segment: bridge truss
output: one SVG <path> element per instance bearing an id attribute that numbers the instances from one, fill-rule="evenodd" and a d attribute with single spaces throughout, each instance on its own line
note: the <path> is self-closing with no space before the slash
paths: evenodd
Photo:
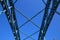
<path id="1" fill-rule="evenodd" d="M 37 27 L 41 29 L 40 30 L 36 32 L 35 32 L 32 34 L 28 36 L 23 40 L 25 40 L 30 37 L 32 40 L 34 40 L 31 36 L 38 32 L 39 32 L 38 40 L 44 40 L 44 38 L 48 29 L 51 22 L 55 13 L 59 14 L 60 15 L 59 11 L 58 13 L 57 10 L 57 9 L 60 3 L 60 0 L 51 0 L 47 0 L 47 2 L 46 4 L 44 0 L 41 1 L 46 5 L 45 8 L 40 11 L 35 15 L 31 18 L 30 19 L 26 17 L 26 16 L 21 13 L 20 12 L 18 9 L 16 9 L 17 8 L 13 5 L 15 4 L 17 0 L 14 2 L 12 1 L 14 0 L 8 0 L 8 2 L 7 4 L 7 0 L 0 0 L 0 3 L 3 9 L 2 13 L 3 12 L 4 12 L 6 16 L 12 30 L 12 32 L 14 36 L 15 40 L 21 40 L 20 34 L 19 31 L 20 29 L 19 28 L 20 28 L 29 22 L 30 22 Z M 17 19 L 16 20 L 15 8 L 19 13 L 25 17 L 28 21 L 27 21 L 19 27 L 18 26 Z M 41 28 L 32 21 L 31 20 L 41 13 L 44 9 L 44 14 L 41 26 Z M 52 1 L 52 7 L 50 8 L 51 1 Z M 50 9 L 51 9 L 50 13 L 48 13 L 49 9 Z M 9 5 L 9 6 L 8 7 L 8 5 Z"/>

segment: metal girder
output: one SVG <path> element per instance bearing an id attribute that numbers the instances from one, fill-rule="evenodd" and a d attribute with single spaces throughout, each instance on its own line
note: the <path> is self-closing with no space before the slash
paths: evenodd
<path id="1" fill-rule="evenodd" d="M 51 2 L 51 0 L 48 0 L 46 5 L 44 14 L 41 27 L 40 30 L 39 36 L 38 39 L 39 40 L 43 30 L 45 23 L 46 19 L 47 19 L 49 7 Z"/>
<path id="2" fill-rule="evenodd" d="M 12 6 L 11 11 L 11 15 L 8 7 L 8 6 L 5 1 L 6 0 L 0 0 L 0 2 L 2 6 L 3 10 L 5 10 L 5 13 L 7 18 L 12 30 L 15 40 L 20 40 L 19 30 L 18 27 L 16 18 L 15 14 L 14 5 L 12 1 L 13 0 L 9 0 L 10 6 Z"/>
<path id="3" fill-rule="evenodd" d="M 20 40 L 19 30 L 16 18 L 15 11 L 14 4 L 12 0 L 9 0 L 9 3 L 12 8 L 11 9 L 11 15 L 13 23 L 15 27 L 15 31 L 18 31 L 14 33 L 17 34 L 13 36 L 16 36 L 15 40 Z"/>
<path id="4" fill-rule="evenodd" d="M 43 31 L 44 33 L 44 37 L 46 33 L 50 23 L 51 23 L 52 20 L 56 10 L 57 10 L 57 8 L 59 4 L 60 3 L 56 0 L 53 0 L 53 5 L 49 15 L 46 21 L 47 21 L 45 26 L 43 30 L 45 31 Z"/>
<path id="5" fill-rule="evenodd" d="M 55 0 L 53 0 L 53 4 L 49 15 L 50 16 L 46 17 L 47 15 L 46 14 L 49 14 L 47 13 L 48 11 L 45 11 L 45 14 L 44 15 L 45 15 L 42 22 L 42 25 L 41 26 L 39 35 L 38 40 L 44 40 L 44 37 L 46 33 L 50 23 L 51 23 L 51 21 L 54 15 L 57 8 L 59 4 L 59 1 Z M 47 3 L 51 1 L 52 0 L 48 0 Z M 48 10 L 48 7 L 46 7 L 47 9 Z M 45 25 L 44 26 L 44 24 L 45 24 Z"/>

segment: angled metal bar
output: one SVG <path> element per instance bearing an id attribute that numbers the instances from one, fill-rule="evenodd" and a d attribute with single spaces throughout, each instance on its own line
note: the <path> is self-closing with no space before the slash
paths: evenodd
<path id="1" fill-rule="evenodd" d="M 23 39 L 25 40 L 29 38 L 39 32 L 41 30 L 39 30 L 35 32 Z"/>
<path id="2" fill-rule="evenodd" d="M 18 30 L 15 26 L 17 25 L 14 25 L 14 23 L 10 14 L 9 8 L 8 7 L 5 1 L 6 0 L 0 0 L 0 2 L 2 6 L 3 10 L 5 10 L 5 13 L 9 23 L 11 27 L 12 31 L 14 35 L 15 40 L 20 40 L 18 33 Z M 15 22 L 16 22 L 16 21 L 15 20 Z"/>
<path id="3" fill-rule="evenodd" d="M 53 3 L 52 8 L 48 17 L 47 20 L 46 24 L 43 31 L 44 32 L 43 35 L 44 37 L 48 29 L 49 25 L 51 22 L 56 11 L 59 4 L 59 1 L 55 0 L 53 0 Z"/>
<path id="4" fill-rule="evenodd" d="M 20 30 L 21 33 L 27 36 L 28 36 L 30 35 L 28 35 L 22 31 Z M 34 38 L 30 36 L 30 37 L 32 40 L 36 40 Z M 24 38 L 23 40 L 25 40 Z"/>
<path id="5" fill-rule="evenodd" d="M 38 40 L 40 40 L 40 37 L 42 33 L 42 31 L 46 23 L 47 15 L 48 17 L 48 12 L 51 1 L 52 0 L 47 0 L 47 4 L 46 5 L 44 14 L 41 27 L 40 30 Z"/>
<path id="6" fill-rule="evenodd" d="M 6 4 L 4 0 L 0 0 L 0 2 L 2 6 L 3 10 L 6 10 L 5 13 L 6 16 L 10 25 L 14 35 L 16 35 L 15 32 L 14 25 L 13 25 L 11 17 L 10 12 L 7 5 Z"/>
<path id="7" fill-rule="evenodd" d="M 22 40 L 20 38 L 18 25 L 17 22 L 15 12 L 14 4 L 12 0 L 8 0 L 11 7 L 12 7 L 11 10 L 11 16 L 13 24 L 14 24 L 15 30 L 16 31 L 14 37 L 15 35 L 15 40 Z"/>
<path id="8" fill-rule="evenodd" d="M 43 0 L 41 1 L 46 5 L 45 1 Z"/>
<path id="9" fill-rule="evenodd" d="M 24 23 L 18 28 L 20 28 L 25 25 L 25 24 L 29 22 L 41 13 L 45 8 L 44 8 L 36 14 Z M 38 26 L 37 25 L 37 27 L 38 27 Z"/>
<path id="10" fill-rule="evenodd" d="M 46 21 L 47 21 L 45 26 L 44 27 L 41 31 L 40 36 L 38 39 L 39 40 L 44 40 L 44 37 L 46 33 L 50 23 L 54 15 L 57 8 L 59 4 L 60 3 L 56 1 L 58 0 L 53 0 L 53 3 L 52 8 L 48 17 Z"/>
<path id="11" fill-rule="evenodd" d="M 16 11 L 17 11 L 24 17 L 28 20 L 30 20 L 31 23 L 38 28 L 40 28 L 40 27 L 27 17 L 23 14 L 15 7 Z M 26 22 L 19 27 L 20 28 L 26 24 L 27 23 L 29 22 Z"/>

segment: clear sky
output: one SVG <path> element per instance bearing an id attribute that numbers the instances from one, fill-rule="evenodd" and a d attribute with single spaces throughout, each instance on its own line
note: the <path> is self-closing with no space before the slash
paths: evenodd
<path id="1" fill-rule="evenodd" d="M 41 1 L 43 0 L 19 0 L 15 3 L 15 7 L 20 10 L 20 12 L 26 16 L 28 18 L 26 18 L 22 15 L 16 10 L 15 9 L 16 13 L 16 17 L 18 22 L 18 25 L 19 27 L 28 20 L 26 19 L 29 18 L 30 19 L 32 17 L 45 7 L 45 4 Z M 39 15 L 32 19 L 32 21 L 32 22 L 31 22 L 26 23 L 26 24 L 19 29 L 20 30 L 19 33 L 20 31 L 21 40 L 24 40 L 26 37 L 39 30 L 39 28 L 41 26 L 43 16 L 44 12 L 43 10 Z M 53 40 L 55 37 L 55 40 L 60 40 L 60 14 L 59 16 L 56 12 L 51 23 L 47 32 L 46 37 L 45 35 L 45 40 Z M 5 13 L 1 13 L 3 14 L 0 14 L 0 40 L 14 40 L 14 35 L 13 37 L 12 31 L 9 24 L 5 15 Z M 39 32 L 37 32 L 37 33 L 26 39 L 27 40 L 34 40 L 32 39 L 37 40 L 38 38 Z M 60 11 L 60 4 L 57 10 L 58 11 Z M 39 27 L 37 27 L 33 24 L 31 23 L 34 22 L 32 23 L 34 23 L 38 26 L 39 26 Z M 2 9 L 1 4 L 0 6 L 0 12 Z M 14 1 L 15 1 L 16 0 L 14 0 Z M 45 0 L 45 2 L 46 2 L 46 1 Z"/>

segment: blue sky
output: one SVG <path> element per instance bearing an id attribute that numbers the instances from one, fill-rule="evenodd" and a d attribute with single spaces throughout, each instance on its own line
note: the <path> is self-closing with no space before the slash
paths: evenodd
<path id="1" fill-rule="evenodd" d="M 26 17 L 30 19 L 32 17 L 45 7 L 44 2 L 43 4 L 42 0 L 19 0 L 15 3 L 15 7 L 20 10 L 20 12 L 24 14 Z M 56 40 L 60 40 L 60 21 L 59 23 L 60 19 L 60 14 L 59 16 L 56 12 L 51 23 L 45 37 L 46 40 L 53 40 L 54 37 Z M 2 13 L 0 16 L 0 40 L 14 40 L 14 35 L 13 37 L 12 31 L 9 24 L 5 15 L 5 13 Z M 34 25 L 30 22 L 29 22 L 23 26 L 18 30 L 20 30 L 19 33 L 20 31 L 21 40 L 24 40 L 24 38 L 25 38 L 35 32 L 39 30 L 39 28 Z M 27 19 L 23 16 L 16 10 L 15 9 L 16 13 L 16 16 L 18 23 L 19 28 L 21 25 L 27 21 Z M 33 19 L 32 18 L 32 22 L 33 22 L 40 27 L 41 25 L 41 24 L 43 17 L 44 12 L 43 10 L 40 14 Z M 32 40 L 35 39 L 36 40 L 38 39 L 39 32 L 36 33 L 36 34 L 25 40 Z M 60 11 L 60 4 L 57 10 L 58 11 Z M 1 4 L 0 6 L 0 12 L 2 9 Z M 15 1 L 16 0 L 14 0 L 14 1 Z M 45 0 L 45 2 L 46 2 L 46 1 Z M 23 32 L 24 32 L 24 33 L 23 34 Z M 32 39 L 32 38 L 33 38 L 33 39 Z"/>

